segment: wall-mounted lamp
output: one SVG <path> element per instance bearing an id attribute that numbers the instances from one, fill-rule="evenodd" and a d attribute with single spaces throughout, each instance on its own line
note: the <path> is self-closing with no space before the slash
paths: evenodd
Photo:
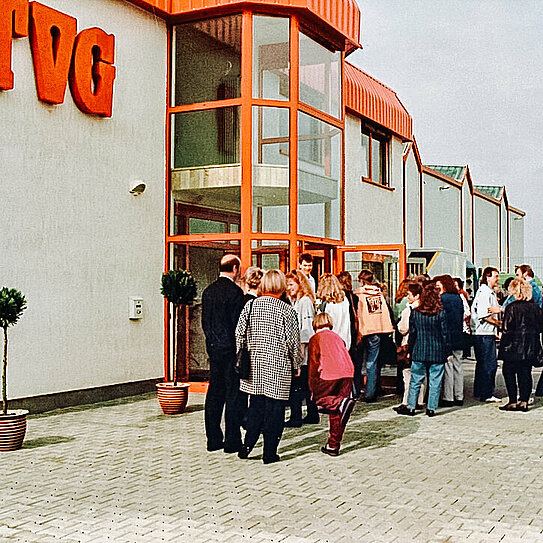
<path id="1" fill-rule="evenodd" d="M 137 196 L 141 195 L 146 189 L 146 184 L 144 183 L 139 183 L 135 185 L 134 185 L 132 189 L 129 191 L 131 195 Z"/>
<path id="2" fill-rule="evenodd" d="M 440 186 L 439 189 L 441 191 L 447 190 L 451 188 L 450 186 Z"/>

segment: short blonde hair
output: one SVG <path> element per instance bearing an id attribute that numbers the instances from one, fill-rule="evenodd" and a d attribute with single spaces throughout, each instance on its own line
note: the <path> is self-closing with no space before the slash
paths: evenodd
<path id="1" fill-rule="evenodd" d="M 284 293 L 286 289 L 286 282 L 285 275 L 279 270 L 268 270 L 263 274 L 262 278 L 258 287 L 258 294 L 263 296 L 264 295 L 280 295 Z"/>
<path id="2" fill-rule="evenodd" d="M 259 285 L 261 281 L 262 277 L 264 273 L 262 269 L 256 267 L 250 266 L 246 271 L 243 278 L 243 282 L 251 289 L 256 289 Z"/>
<path id="3" fill-rule="evenodd" d="M 316 297 L 323 302 L 332 303 L 341 303 L 345 299 L 345 295 L 338 278 L 329 273 L 324 273 L 320 278 Z"/>
<path id="4" fill-rule="evenodd" d="M 312 324 L 314 330 L 316 331 L 325 328 L 333 329 L 333 322 L 330 316 L 326 313 L 318 313 L 314 318 Z"/>
<path id="5" fill-rule="evenodd" d="M 532 299 L 532 286 L 526 281 L 522 279 L 513 279 L 509 285 L 508 290 L 509 295 L 513 295 L 516 300 L 523 300 L 528 301 Z"/>

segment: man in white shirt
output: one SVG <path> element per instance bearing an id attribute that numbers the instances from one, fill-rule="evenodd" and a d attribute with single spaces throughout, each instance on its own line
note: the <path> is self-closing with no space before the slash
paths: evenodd
<path id="1" fill-rule="evenodd" d="M 316 292 L 316 283 L 314 278 L 311 274 L 313 267 L 313 256 L 309 253 L 304 253 L 299 256 L 299 265 L 298 269 L 307 279 L 314 293 Z"/>
<path id="2" fill-rule="evenodd" d="M 503 311 L 499 306 L 494 289 L 499 284 L 499 274 L 497 269 L 492 267 L 486 267 L 483 272 L 480 286 L 473 301 L 472 310 L 472 317 L 474 328 L 473 334 L 476 362 L 474 386 L 474 396 L 482 401 L 491 402 L 497 402 L 502 401 L 494 396 L 495 378 L 497 367 L 496 336 L 500 323 L 497 315 Z"/>

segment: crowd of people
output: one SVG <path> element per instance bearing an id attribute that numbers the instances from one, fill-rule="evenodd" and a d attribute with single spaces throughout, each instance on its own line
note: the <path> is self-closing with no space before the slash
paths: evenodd
<path id="1" fill-rule="evenodd" d="M 413 416 L 426 405 L 426 416 L 435 416 L 438 406 L 462 406 L 464 401 L 463 361 L 473 346 L 476 360 L 474 397 L 483 402 L 499 402 L 494 390 L 498 358 L 504 362 L 502 368 L 509 399 L 500 409 L 507 411 L 527 411 L 532 391 L 532 367 L 541 365 L 543 321 L 541 292 L 528 265 L 519 266 L 515 278 L 507 282 L 505 296 L 499 291 L 499 271 L 489 266 L 483 270 L 480 286 L 470 306 L 461 278 L 442 275 L 433 278 L 423 275 L 403 281 L 397 290 L 394 304 L 389 304 L 372 271 L 363 268 L 358 275 L 359 289 L 353 290 L 351 273 L 322 274 L 317 283 L 312 275 L 313 257 L 307 253 L 300 256 L 298 268 L 285 275 L 279 270 L 263 270 L 250 266 L 241 279 L 241 262 L 236 255 L 226 255 L 221 259 L 218 279 L 206 288 L 202 297 L 202 322 L 210 366 L 209 387 L 205 404 L 205 425 L 208 451 L 223 450 L 246 460 L 262 435 L 263 439 L 263 463 L 270 464 L 279 461 L 278 448 L 284 428 L 319 423 L 321 415 L 329 415 L 329 436 L 321 451 L 331 456 L 339 455 L 342 437 L 356 401 L 374 402 L 381 393 L 381 369 L 384 363 L 394 362 L 397 366 L 403 402 L 394 408 L 399 415 Z M 535 395 L 543 395 L 543 376 L 536 387 Z M 285 420 L 287 405 L 290 409 L 289 419 Z M 225 432 L 221 426 L 224 410 Z"/>

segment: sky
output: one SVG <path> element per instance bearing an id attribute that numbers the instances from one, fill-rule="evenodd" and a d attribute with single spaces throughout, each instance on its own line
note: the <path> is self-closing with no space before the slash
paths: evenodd
<path id="1" fill-rule="evenodd" d="M 543 0 L 357 0 L 361 13 L 360 42 L 364 48 L 348 56 L 348 60 L 394 90 L 413 118 L 415 136 L 424 164 L 469 165 L 474 184 L 505 185 L 510 205 L 526 211 L 525 230 L 525 256 L 543 256 L 543 74 Z"/>

